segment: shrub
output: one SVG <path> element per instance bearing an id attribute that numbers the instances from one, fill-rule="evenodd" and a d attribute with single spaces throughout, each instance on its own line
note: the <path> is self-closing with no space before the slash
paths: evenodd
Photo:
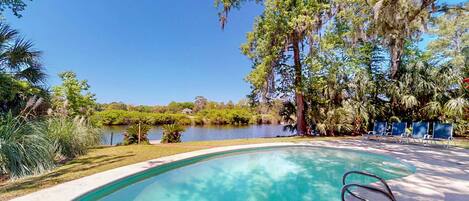
<path id="1" fill-rule="evenodd" d="M 133 111 L 113 110 L 109 110 L 98 112 L 92 117 L 94 123 L 100 125 L 123 125 L 134 124 L 141 122 L 151 125 L 178 124 L 181 125 L 189 125 L 193 124 L 198 125 L 206 124 L 223 125 L 231 124 L 232 125 L 240 125 L 260 123 L 266 123 L 279 122 L 273 119 L 272 115 L 256 115 L 251 111 L 247 109 L 206 109 L 198 112 L 195 116 L 190 116 L 185 114 L 153 113 Z"/>
<path id="2" fill-rule="evenodd" d="M 177 124 L 169 124 L 163 126 L 163 135 L 161 139 L 161 143 L 176 143 L 181 142 L 181 132 L 184 132 L 185 129 L 181 126 Z"/>
<path id="3" fill-rule="evenodd" d="M 150 125 L 144 124 L 134 124 L 128 127 L 126 132 L 124 135 L 124 139 L 123 144 L 125 145 L 134 144 L 138 144 L 139 142 L 139 132 L 140 134 L 140 143 L 149 144 L 148 133 L 150 131 L 151 127 Z"/>
<path id="4" fill-rule="evenodd" d="M 67 117 L 51 117 L 40 122 L 35 124 L 35 130 L 47 137 L 51 141 L 55 148 L 56 157 L 59 159 L 72 158 L 86 153 L 89 147 L 99 144 L 101 137 L 100 130 L 92 126 L 85 118 L 81 118 L 77 117 L 72 119 Z"/>
<path id="5" fill-rule="evenodd" d="M 181 114 L 154 113 L 132 111 L 112 110 L 97 112 L 92 118 L 96 124 L 105 125 L 122 125 L 135 124 L 139 122 L 142 122 L 146 124 L 153 125 L 157 125 L 170 124 L 177 123 L 183 125 L 188 125 L 192 123 L 191 119 L 187 115 Z"/>
<path id="6" fill-rule="evenodd" d="M 204 122 L 202 117 L 198 116 L 193 116 L 191 120 L 192 120 L 191 124 L 194 125 L 204 125 Z"/>
<path id="7" fill-rule="evenodd" d="M 14 117 L 10 114 L 8 114 L 2 118 L 0 116 L 0 175 L 8 175 L 14 178 L 42 172 L 51 168 L 54 166 L 54 154 L 52 144 L 47 140 L 46 136 L 41 133 L 36 132 L 32 129 L 31 124 L 27 122 L 20 117 Z"/>
<path id="8" fill-rule="evenodd" d="M 248 110 L 246 109 L 210 109 L 208 110 L 203 110 L 198 113 L 199 118 L 202 118 L 206 124 L 227 125 L 225 124 L 240 125 L 247 124 L 255 122 L 254 121 L 255 115 Z"/>

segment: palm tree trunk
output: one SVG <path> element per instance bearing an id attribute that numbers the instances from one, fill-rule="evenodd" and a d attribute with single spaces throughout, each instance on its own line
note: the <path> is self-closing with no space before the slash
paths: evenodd
<path id="1" fill-rule="evenodd" d="M 297 118 L 297 131 L 299 135 L 305 135 L 307 134 L 307 130 L 305 114 L 305 109 L 304 98 L 302 90 L 302 69 L 300 57 L 300 53 L 299 42 L 298 38 L 296 34 L 293 34 L 293 52 L 294 56 L 295 74 L 295 82 L 294 80 L 295 90 L 296 102 L 297 108 L 296 112 Z"/>

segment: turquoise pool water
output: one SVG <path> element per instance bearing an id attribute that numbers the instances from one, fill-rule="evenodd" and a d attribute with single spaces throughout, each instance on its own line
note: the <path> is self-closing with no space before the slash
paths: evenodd
<path id="1" fill-rule="evenodd" d="M 265 148 L 233 151 L 202 156 L 160 166 L 110 184 L 85 195 L 75 200 L 101 200 L 105 201 L 118 200 L 134 200 L 143 201 L 158 200 L 171 201 L 240 200 L 258 201 L 263 200 L 340 200 L 341 179 L 344 173 L 351 170 L 358 170 L 370 172 L 380 176 L 387 180 L 406 176 L 415 172 L 415 168 L 390 157 L 358 151 L 300 146 Z M 375 181 L 357 176 L 350 179 L 363 183 L 369 183 Z"/>

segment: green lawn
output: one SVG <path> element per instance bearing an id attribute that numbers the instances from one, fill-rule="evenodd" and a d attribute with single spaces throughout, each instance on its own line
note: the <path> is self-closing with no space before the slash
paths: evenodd
<path id="1" fill-rule="evenodd" d="M 275 142 L 298 142 L 312 140 L 332 140 L 345 139 L 341 137 L 322 137 L 316 138 L 294 137 L 287 137 L 285 138 L 267 138 L 214 141 L 191 142 L 175 144 L 141 145 L 122 146 L 112 147 L 100 147 L 92 149 L 89 153 L 83 156 L 69 162 L 48 173 L 41 175 L 3 183 L 0 183 L 0 200 L 6 200 L 45 188 L 76 179 L 115 168 L 160 157 L 186 152 L 215 147 L 234 145 Z"/>
<path id="2" fill-rule="evenodd" d="M 313 138 L 297 137 L 288 137 L 284 138 L 269 138 L 247 139 L 216 141 L 189 142 L 185 143 L 173 144 L 143 145 L 122 146 L 112 147 L 100 147 L 91 149 L 89 153 L 67 163 L 48 173 L 41 175 L 8 182 L 0 183 L 0 200 L 6 200 L 58 184 L 115 168 L 160 157 L 186 152 L 216 147 L 225 146 L 247 144 L 278 142 L 299 142 L 315 140 L 337 140 L 350 138 L 352 137 L 317 137 Z M 469 148 L 469 140 L 465 140 L 457 139 L 456 145 L 462 147 Z"/>

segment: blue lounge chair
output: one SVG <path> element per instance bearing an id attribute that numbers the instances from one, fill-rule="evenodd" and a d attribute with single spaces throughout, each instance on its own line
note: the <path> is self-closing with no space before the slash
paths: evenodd
<path id="1" fill-rule="evenodd" d="M 375 121 L 373 129 L 373 131 L 370 131 L 365 135 L 364 136 L 365 139 L 370 139 L 368 138 L 374 136 L 379 138 L 380 136 L 384 136 L 386 135 L 387 123 L 388 122 Z"/>
<path id="2" fill-rule="evenodd" d="M 405 122 L 393 122 L 392 125 L 391 132 L 388 133 L 386 137 L 389 137 L 396 140 L 396 142 L 402 142 L 402 140 L 405 136 L 406 138 L 406 131 L 407 123 Z"/>
<path id="3" fill-rule="evenodd" d="M 429 138 L 429 140 L 431 140 L 435 142 L 435 143 L 438 141 L 445 141 L 448 143 L 444 146 L 448 148 L 453 140 L 453 125 L 450 123 L 441 123 L 435 122 L 434 124 L 433 131 L 432 135 Z"/>
<path id="4" fill-rule="evenodd" d="M 419 142 L 424 142 L 424 140 L 428 139 L 429 126 L 429 122 L 424 122 L 420 121 L 422 122 L 413 122 L 412 125 L 412 135 L 409 137 L 415 141 L 413 142 L 421 141 Z M 409 142 L 409 141 L 410 140 L 406 141 Z M 409 139 L 408 137 L 407 139 Z"/>

